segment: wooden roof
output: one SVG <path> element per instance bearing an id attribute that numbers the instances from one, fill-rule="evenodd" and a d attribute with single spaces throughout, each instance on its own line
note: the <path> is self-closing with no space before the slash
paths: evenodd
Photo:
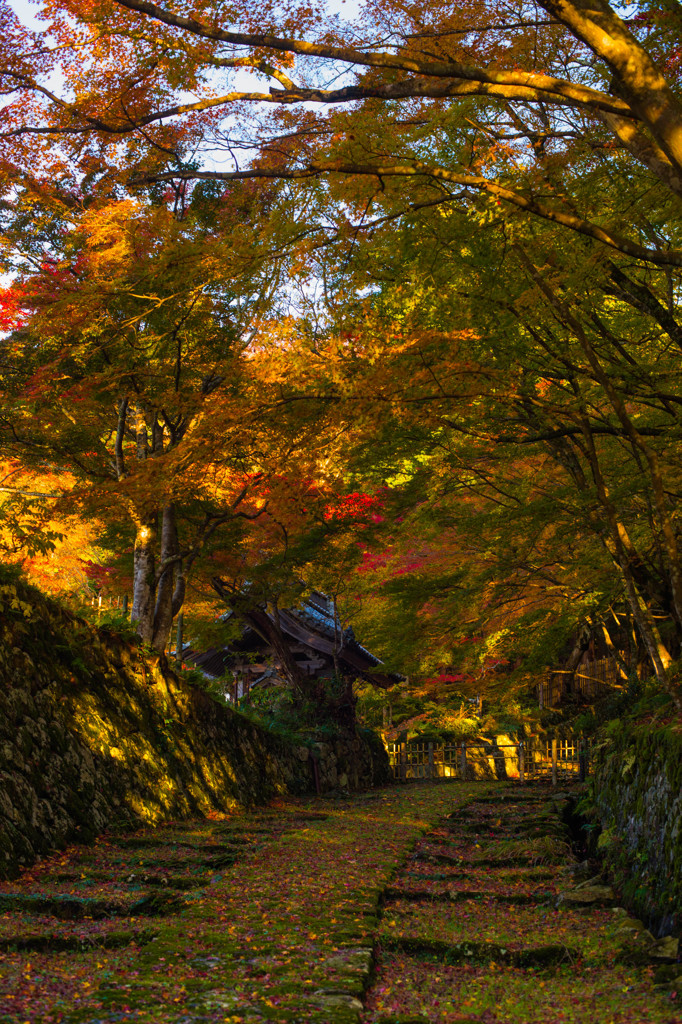
<path id="1" fill-rule="evenodd" d="M 363 676 L 379 686 L 390 686 L 397 680 L 394 676 L 374 671 L 382 662 L 356 641 L 352 629 L 342 629 L 332 604 L 324 595 L 315 592 L 306 602 L 296 609 L 279 610 L 279 622 L 282 632 L 301 653 L 308 649 L 308 658 L 301 667 L 310 674 L 325 674 L 329 668 L 333 669 L 335 651 L 342 670 L 345 674 Z M 192 664 L 208 675 L 218 677 L 231 669 L 261 674 L 268 669 L 267 663 L 253 660 L 253 655 L 263 652 L 265 658 L 273 656 L 266 642 L 246 626 L 241 639 L 223 648 L 212 648 L 202 653 L 187 649 L 183 654 L 183 660 Z M 246 658 L 247 649 L 252 655 L 251 659 Z M 321 656 L 315 659 L 313 652 Z"/>

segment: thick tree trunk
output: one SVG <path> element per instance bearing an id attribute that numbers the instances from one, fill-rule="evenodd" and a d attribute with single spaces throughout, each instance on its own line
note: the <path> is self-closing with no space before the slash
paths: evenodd
<path id="1" fill-rule="evenodd" d="M 310 695 L 311 686 L 309 678 L 303 674 L 291 652 L 289 644 L 281 630 L 273 621 L 266 611 L 259 609 L 254 609 L 244 613 L 241 617 L 249 625 L 272 647 L 279 661 L 286 678 L 294 690 L 303 695 Z"/>
<path id="2" fill-rule="evenodd" d="M 152 644 L 153 634 L 156 583 L 155 576 L 155 554 L 157 535 L 157 526 L 155 517 L 137 524 L 134 552 L 133 585 L 133 603 L 131 615 L 131 621 L 137 625 L 137 631 L 144 643 Z"/>
<path id="3" fill-rule="evenodd" d="M 302 673 L 279 626 L 272 619 L 265 609 L 246 606 L 238 593 L 232 592 L 220 578 L 214 577 L 211 581 L 213 588 L 238 617 L 243 622 L 250 627 L 267 643 L 271 646 L 280 662 L 281 668 L 293 690 L 301 695 L 314 696 L 315 687 L 311 685 L 312 680 Z"/>
<path id="4" fill-rule="evenodd" d="M 625 24 L 605 0 L 540 0 L 542 8 L 560 20 L 600 58 L 607 64 L 613 75 L 613 91 L 627 102 L 635 115 L 647 126 L 677 175 L 682 175 L 682 107 L 662 73 Z"/>
<path id="5" fill-rule="evenodd" d="M 162 569 L 156 590 L 156 597 L 153 620 L 152 647 L 159 652 L 165 650 L 170 634 L 174 615 L 173 602 L 177 562 L 166 563 L 175 558 L 178 550 L 176 521 L 174 504 L 170 503 L 163 508 L 162 515 L 160 556 L 159 565 Z"/>

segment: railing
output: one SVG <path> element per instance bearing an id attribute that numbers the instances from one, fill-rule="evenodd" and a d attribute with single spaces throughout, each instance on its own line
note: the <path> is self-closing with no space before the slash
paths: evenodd
<path id="1" fill-rule="evenodd" d="M 584 779 L 590 770 L 591 748 L 582 738 L 570 737 L 541 742 L 534 740 L 503 744 L 493 741 L 436 743 L 423 741 L 390 742 L 386 745 L 394 780 L 402 782 L 444 779 L 517 779 L 521 781 L 536 779 L 546 779 L 556 785 L 560 781 Z"/>
<path id="2" fill-rule="evenodd" d="M 583 663 L 574 673 L 564 670 L 549 670 L 542 674 L 537 683 L 538 702 L 540 707 L 555 707 L 570 695 L 591 699 L 602 697 L 615 689 L 622 689 L 623 679 L 620 665 L 625 664 L 626 655 L 622 652 L 620 663 L 613 658 L 597 660 Z"/>

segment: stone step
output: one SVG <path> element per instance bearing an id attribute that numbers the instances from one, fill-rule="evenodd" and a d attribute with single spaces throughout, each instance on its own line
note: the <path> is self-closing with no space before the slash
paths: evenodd
<path id="1" fill-rule="evenodd" d="M 384 902 L 390 902 L 396 900 L 422 902 L 455 902 L 476 900 L 515 905 L 546 905 L 554 903 L 556 897 L 554 893 L 549 892 L 534 894 L 511 893 L 507 894 L 482 890 L 455 890 L 435 891 L 423 889 L 403 889 L 398 886 L 389 886 L 384 892 Z"/>
<path id="2" fill-rule="evenodd" d="M 466 940 L 456 943 L 449 943 L 441 940 L 417 937 L 393 936 L 381 936 L 381 944 L 383 948 L 399 951 L 406 955 L 447 964 L 468 963 L 494 963 L 517 967 L 545 967 L 556 966 L 563 963 L 573 963 L 579 957 L 579 950 L 562 944 L 546 945 L 516 950 L 491 942 Z"/>
<path id="3" fill-rule="evenodd" d="M 84 897 L 69 895 L 51 895 L 18 893 L 0 893 L 0 913 L 17 913 L 48 916 L 67 921 L 81 921 L 87 919 L 99 920 L 117 917 L 162 916 L 178 913 L 187 905 L 180 893 L 157 890 L 130 901 Z"/>
<path id="4" fill-rule="evenodd" d="M 141 931 L 121 931 L 102 934 L 66 935 L 45 933 L 39 934 L 26 934 L 0 938 L 0 952 L 37 952 L 41 953 L 62 952 L 90 952 L 94 949 L 117 949 L 132 945 L 141 946 L 148 944 L 157 937 L 158 932 L 147 930 Z"/>

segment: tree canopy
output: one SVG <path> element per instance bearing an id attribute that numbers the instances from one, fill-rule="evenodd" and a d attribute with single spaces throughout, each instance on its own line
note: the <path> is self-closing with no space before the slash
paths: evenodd
<path id="1" fill-rule="evenodd" d="M 144 638 L 161 649 L 184 598 L 187 576 L 203 566 L 219 593 L 261 580 L 263 599 L 308 584 L 330 589 L 379 641 L 395 668 L 442 675 L 457 665 L 480 677 L 494 661 L 528 669 L 579 650 L 584 625 L 618 651 L 618 632 L 634 631 L 639 653 L 668 687 L 682 648 L 682 557 L 679 538 L 680 388 L 679 374 L 682 163 L 680 9 L 675 0 L 618 7 L 602 1 L 371 3 L 352 21 L 302 5 L 49 1 L 40 8 L 44 28 L 26 27 L 8 6 L 2 7 L 2 208 L 5 266 L 14 281 L 3 295 L 3 385 L 6 395 L 0 439 L 6 457 L 71 474 L 83 513 L 125 523 L 134 558 L 134 617 Z"/>

